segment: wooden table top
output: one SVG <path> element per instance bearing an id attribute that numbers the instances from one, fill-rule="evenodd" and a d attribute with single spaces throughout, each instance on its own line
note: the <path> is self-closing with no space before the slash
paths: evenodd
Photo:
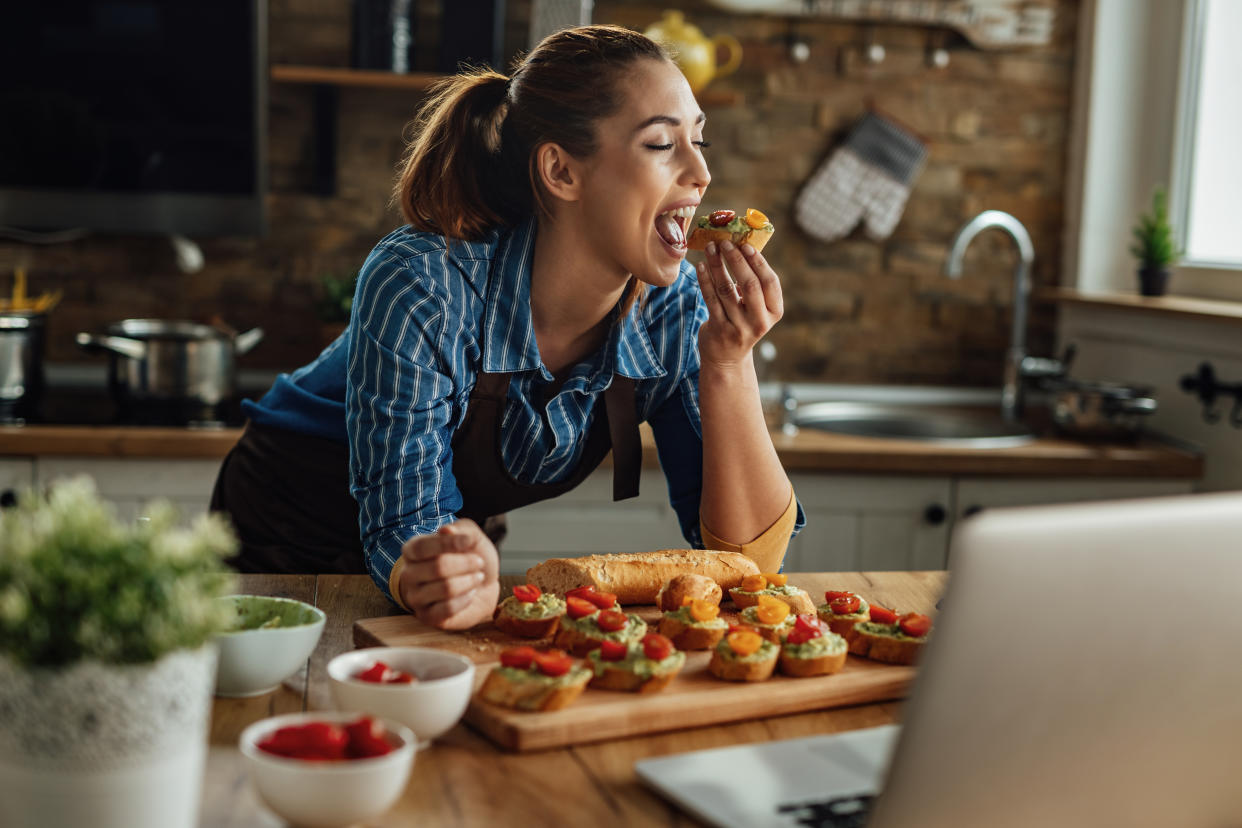
<path id="1" fill-rule="evenodd" d="M 407 790 L 392 810 L 368 826 L 383 828 L 418 825 L 455 826 L 564 824 L 593 826 L 636 825 L 690 826 L 700 824 L 643 786 L 634 772 L 634 763 L 641 759 L 694 750 L 831 733 L 891 723 L 898 719 L 900 702 L 887 702 L 665 733 L 524 754 L 506 753 L 462 723 L 418 754 Z M 214 699 L 208 762 L 204 783 L 201 828 L 233 828 L 283 825 L 258 799 L 245 774 L 236 742 L 242 729 L 257 720 L 285 713 L 333 708 L 325 667 L 330 658 L 352 649 L 354 620 L 398 613 L 364 575 L 242 575 L 241 592 L 289 597 L 316 605 L 328 615 L 323 635 L 306 669 L 286 681 L 277 691 L 253 699 Z M 908 597 L 901 602 L 904 610 L 930 611 L 943 588 L 946 573 L 840 573 L 839 584 L 883 603 L 891 593 Z M 502 587 L 518 582 L 518 576 L 504 576 Z"/>

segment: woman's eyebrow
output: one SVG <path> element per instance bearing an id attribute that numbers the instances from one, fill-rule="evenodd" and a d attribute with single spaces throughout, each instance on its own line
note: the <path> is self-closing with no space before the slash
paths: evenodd
<path id="1" fill-rule="evenodd" d="M 643 121 L 635 128 L 635 132 L 639 131 L 651 125 L 658 123 L 663 123 L 678 128 L 681 124 L 681 120 L 672 116 L 666 115 L 657 115 Z M 703 123 L 706 119 L 705 113 L 700 112 L 695 120 L 695 124 Z"/>

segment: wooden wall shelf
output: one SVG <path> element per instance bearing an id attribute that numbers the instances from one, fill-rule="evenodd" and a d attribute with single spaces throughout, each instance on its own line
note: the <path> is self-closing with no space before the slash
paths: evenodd
<path id="1" fill-rule="evenodd" d="M 285 83 L 414 90 L 424 90 L 445 76 L 434 73 L 417 73 L 401 74 L 385 71 L 344 68 L 279 64 L 271 66 L 271 79 L 276 82 Z"/>

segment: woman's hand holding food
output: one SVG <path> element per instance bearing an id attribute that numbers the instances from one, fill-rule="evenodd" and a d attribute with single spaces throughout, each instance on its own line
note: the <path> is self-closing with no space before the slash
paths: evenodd
<path id="1" fill-rule="evenodd" d="M 710 243 L 705 251 L 707 262 L 697 265 L 699 283 L 709 311 L 709 318 L 699 331 L 700 357 L 704 367 L 732 368 L 746 363 L 753 348 L 783 315 L 783 297 L 779 278 L 761 254 L 748 243 L 737 246 L 728 241 Z"/>
<path id="2" fill-rule="evenodd" d="M 446 630 L 466 629 L 491 618 L 499 598 L 499 566 L 497 549 L 475 521 L 464 519 L 442 527 L 434 534 L 411 537 L 402 547 L 405 564 L 398 581 L 402 600 L 420 620 Z"/>

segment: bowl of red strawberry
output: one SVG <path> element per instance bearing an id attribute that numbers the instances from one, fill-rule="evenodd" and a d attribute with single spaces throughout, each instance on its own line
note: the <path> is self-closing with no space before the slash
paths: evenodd
<path id="1" fill-rule="evenodd" d="M 406 787 L 415 758 L 417 739 L 413 732 L 399 723 L 353 712 L 319 711 L 284 715 L 262 720 L 245 728 L 238 741 L 247 771 L 263 803 L 280 817 L 292 823 L 310 828 L 338 828 L 377 817 L 391 808 Z"/>
<path id="2" fill-rule="evenodd" d="M 429 648 L 409 647 L 380 647 L 357 650 L 339 655 L 328 663 L 327 670 L 335 705 L 339 710 L 354 710 L 397 721 L 410 728 L 421 741 L 430 741 L 453 727 L 464 714 L 474 688 L 475 666 L 470 659 L 451 652 Z"/>

